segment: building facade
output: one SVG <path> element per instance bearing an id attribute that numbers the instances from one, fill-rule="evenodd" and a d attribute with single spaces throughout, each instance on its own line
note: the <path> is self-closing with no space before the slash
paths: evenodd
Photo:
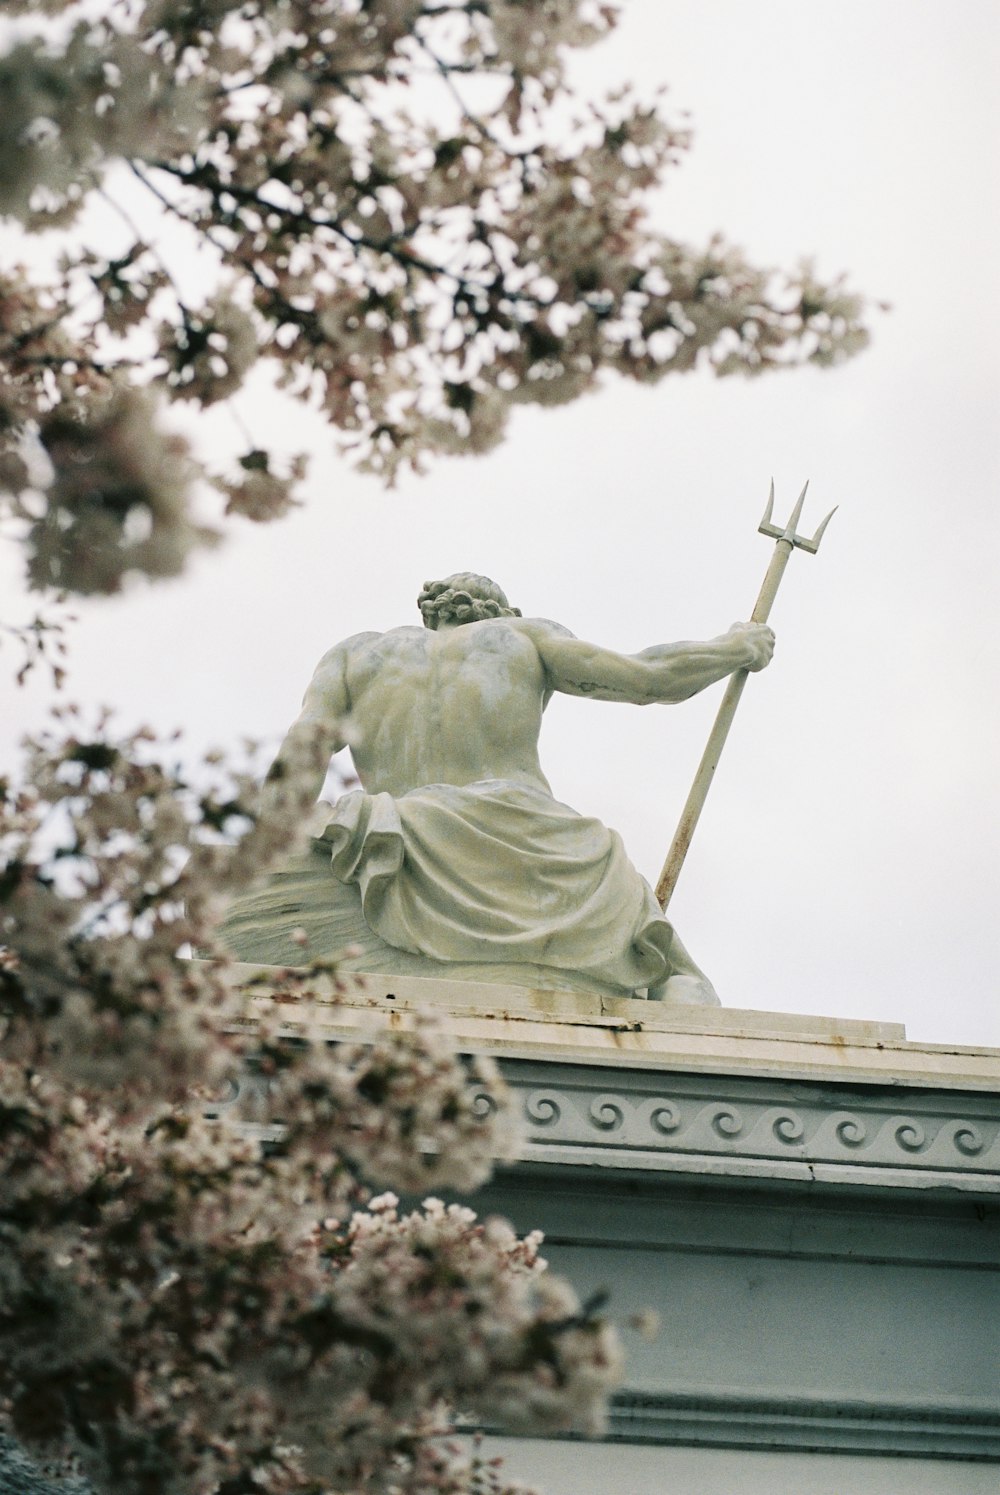
<path id="1" fill-rule="evenodd" d="M 602 1442 L 490 1439 L 515 1471 L 553 1495 L 991 1495 L 1000 1490 L 1000 1051 L 907 1043 L 901 1026 L 700 1008 L 373 975 L 359 998 L 330 1011 L 330 1039 L 383 1024 L 404 1025 L 417 1007 L 434 1007 L 460 1049 L 495 1055 L 519 1098 L 528 1136 L 522 1161 L 503 1170 L 471 1201 L 480 1213 L 503 1213 L 520 1229 L 544 1229 L 547 1257 L 584 1298 L 606 1289 L 617 1320 L 652 1310 L 660 1321 L 655 1339 L 627 1333 L 627 1372 Z"/>

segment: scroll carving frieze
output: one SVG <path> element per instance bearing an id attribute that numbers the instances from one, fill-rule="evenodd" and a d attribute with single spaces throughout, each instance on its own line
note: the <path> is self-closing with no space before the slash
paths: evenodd
<path id="1" fill-rule="evenodd" d="M 640 1154 L 763 1160 L 790 1160 L 875 1169 L 945 1170 L 1000 1174 L 1000 1106 L 995 1097 L 909 1093 L 903 1096 L 855 1093 L 848 1107 L 832 1086 L 803 1097 L 794 1082 L 727 1080 L 727 1076 L 672 1076 L 667 1079 L 621 1072 L 619 1089 L 608 1086 L 608 1074 L 576 1070 L 557 1085 L 534 1086 L 529 1072 L 519 1074 L 515 1064 L 507 1077 L 522 1094 L 530 1157 L 554 1148 L 614 1151 L 624 1163 Z M 783 1101 L 789 1091 L 795 1096 L 792 1105 Z"/>
<path id="2" fill-rule="evenodd" d="M 511 1059 L 503 1065 L 507 1081 L 520 1099 L 526 1139 L 524 1157 L 615 1167 L 695 1170 L 701 1160 L 715 1172 L 796 1174 L 795 1164 L 807 1178 L 814 1167 L 855 1182 L 877 1183 L 891 1174 L 894 1183 L 912 1174 L 915 1183 L 965 1184 L 976 1179 L 991 1192 L 1000 1192 L 1000 1095 L 973 1093 L 804 1085 L 792 1080 L 687 1073 L 668 1075 Z M 208 1113 L 219 1117 L 235 1107 L 266 1133 L 270 1122 L 266 1078 L 250 1069 L 214 1099 Z"/>

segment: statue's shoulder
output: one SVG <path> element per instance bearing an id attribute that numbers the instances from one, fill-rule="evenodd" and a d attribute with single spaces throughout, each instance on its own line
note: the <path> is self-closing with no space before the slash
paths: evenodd
<path id="1" fill-rule="evenodd" d="M 349 668 L 356 669 L 375 668 L 389 658 L 409 657 L 426 651 L 429 633 L 422 625 L 402 625 L 383 631 L 367 631 L 356 634 L 338 644 L 332 652 L 339 654 Z"/>
<path id="2" fill-rule="evenodd" d="M 382 632 L 372 630 L 366 630 L 350 636 L 334 647 L 350 654 L 385 636 Z"/>
<path id="3" fill-rule="evenodd" d="M 323 671 L 335 667 L 342 667 L 344 661 L 352 658 L 368 645 L 382 636 L 376 631 L 365 631 L 345 638 L 327 649 L 318 662 L 317 671 Z"/>
<path id="4" fill-rule="evenodd" d="M 558 637 L 571 639 L 576 636 L 565 626 L 553 620 L 539 617 L 509 619 L 505 620 L 532 638 L 547 638 Z"/>

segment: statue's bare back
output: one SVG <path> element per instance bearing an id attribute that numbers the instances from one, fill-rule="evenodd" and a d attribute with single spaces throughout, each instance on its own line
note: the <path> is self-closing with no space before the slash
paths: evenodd
<path id="1" fill-rule="evenodd" d="M 401 627 L 380 635 L 361 636 L 345 654 L 345 688 L 355 744 L 353 755 L 358 775 L 368 793 L 384 791 L 397 795 L 436 782 L 461 786 L 488 778 L 548 787 L 539 765 L 537 748 L 546 688 L 545 667 L 521 620 L 489 619 L 462 627 L 431 632 L 419 627 Z"/>
<path id="2" fill-rule="evenodd" d="M 383 633 L 361 633 L 338 644 L 322 658 L 306 694 L 302 712 L 288 737 L 325 730 L 333 752 L 350 740 L 356 769 L 364 789 L 398 796 L 431 784 L 466 785 L 488 779 L 549 789 L 538 759 L 538 744 L 543 710 L 552 692 L 644 704 L 681 701 L 738 668 L 763 669 L 774 648 L 771 630 L 752 624 L 736 624 L 728 633 L 708 642 L 658 645 L 634 655 L 624 655 L 577 639 L 561 626 L 548 620 L 504 617 L 465 623 L 442 623 L 434 630 L 406 625 Z"/>

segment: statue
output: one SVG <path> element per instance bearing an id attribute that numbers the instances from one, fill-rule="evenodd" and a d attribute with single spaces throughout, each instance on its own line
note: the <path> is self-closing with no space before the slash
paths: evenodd
<path id="1" fill-rule="evenodd" d="M 331 754 L 347 744 L 347 722 L 360 789 L 318 808 L 323 820 L 310 850 L 233 908 L 222 936 L 240 960 L 292 965 L 302 960 L 301 929 L 313 957 L 353 947 L 346 964 L 368 972 L 426 975 L 717 1006 L 719 998 L 665 919 L 648 884 L 630 864 L 618 833 L 556 801 L 539 763 L 538 743 L 543 711 L 553 692 L 641 704 L 679 702 L 739 669 L 760 670 L 770 662 L 775 638 L 767 626 L 747 622 L 708 642 L 657 645 L 629 657 L 582 641 L 554 622 L 521 616 L 494 581 L 464 572 L 424 586 L 418 601 L 424 624 L 358 634 L 334 646 L 321 659 L 275 765 L 315 731 L 327 734 Z"/>

